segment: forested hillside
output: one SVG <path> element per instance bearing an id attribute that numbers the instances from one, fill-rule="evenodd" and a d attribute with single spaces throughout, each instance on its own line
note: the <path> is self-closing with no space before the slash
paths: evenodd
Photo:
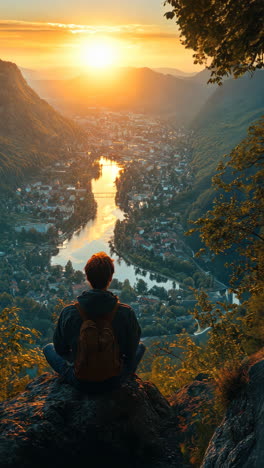
<path id="1" fill-rule="evenodd" d="M 184 212 L 185 219 L 195 219 L 203 214 L 210 206 L 214 196 L 211 186 L 211 180 L 215 173 L 219 161 L 235 147 L 246 136 L 248 127 L 256 121 L 260 116 L 264 114 L 264 72 L 259 70 L 252 76 L 246 75 L 236 80 L 231 79 L 224 81 L 223 85 L 218 87 L 191 123 L 191 127 L 194 131 L 192 162 L 192 166 L 194 177 L 194 182 L 192 191 L 187 193 L 178 198 L 179 206 Z"/>
<path id="2" fill-rule="evenodd" d="M 196 136 L 193 150 L 193 162 L 197 169 L 197 177 L 200 178 L 210 170 L 214 171 L 219 158 L 234 147 L 245 137 L 248 126 L 259 118 L 264 112 L 264 71 L 258 71 L 252 76 L 248 75 L 244 76 L 237 80 L 226 80 L 222 86 L 218 87 L 211 97 L 207 101 L 200 112 L 194 118 L 191 125 L 195 132 Z"/>
<path id="3" fill-rule="evenodd" d="M 58 113 L 46 102 L 42 99 L 30 88 L 15 64 L 10 62 L 0 61 L 0 116 L 1 120 L 0 129 L 0 173 L 6 178 L 7 176 L 13 179 L 20 174 L 23 169 L 39 166 L 63 154 L 67 147 L 71 147 L 75 144 L 84 141 L 85 135 L 81 129 L 68 119 L 65 118 Z"/>

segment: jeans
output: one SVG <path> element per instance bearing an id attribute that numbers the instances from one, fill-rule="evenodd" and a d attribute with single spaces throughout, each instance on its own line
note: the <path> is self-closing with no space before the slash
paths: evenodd
<path id="1" fill-rule="evenodd" d="M 129 375 L 135 372 L 144 354 L 146 348 L 144 344 L 140 342 L 137 349 L 134 361 L 132 365 L 128 366 L 124 365 L 120 375 L 110 378 L 103 382 L 82 382 L 77 379 L 74 372 L 74 366 L 67 361 L 55 351 L 54 345 L 51 343 L 47 344 L 43 349 L 43 352 L 45 356 L 47 361 L 54 370 L 64 378 L 65 382 L 80 390 L 86 391 L 90 393 L 97 393 L 111 390 L 116 388 L 129 377 Z"/>

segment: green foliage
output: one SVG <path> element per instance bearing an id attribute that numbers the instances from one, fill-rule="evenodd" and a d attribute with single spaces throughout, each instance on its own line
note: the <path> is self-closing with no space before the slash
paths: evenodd
<path id="1" fill-rule="evenodd" d="M 21 324 L 18 314 L 18 308 L 4 308 L 0 314 L 0 401 L 12 397 L 21 391 L 30 380 L 27 370 L 34 369 L 40 373 L 46 367 L 46 363 L 40 349 L 33 346 L 39 334 L 36 330 L 25 327 Z"/>
<path id="2" fill-rule="evenodd" d="M 142 295 L 143 295 L 148 293 L 148 289 L 147 284 L 144 280 L 140 279 L 139 279 L 136 284 L 136 287 L 135 287 L 137 294 Z"/>
<path id="3" fill-rule="evenodd" d="M 74 271 L 71 260 L 68 260 L 68 261 L 65 266 L 65 276 L 68 280 L 69 279 L 73 276 L 74 272 Z"/>
<path id="4" fill-rule="evenodd" d="M 149 293 L 155 296 L 156 296 L 162 300 L 167 300 L 168 295 L 166 289 L 163 287 L 159 287 L 161 286 L 154 285 L 149 291 Z"/>
<path id="5" fill-rule="evenodd" d="M 120 296 L 120 300 L 125 303 L 129 303 L 134 301 L 137 297 L 135 292 L 133 288 L 132 288 L 128 279 L 126 279 L 123 284 L 123 285 Z"/>
<path id="6" fill-rule="evenodd" d="M 192 166 L 195 176 L 192 187 L 187 191 L 178 194 L 173 201 L 171 209 L 180 210 L 186 229 L 190 218 L 194 220 L 203 215 L 212 206 L 216 191 L 211 186 L 211 180 L 221 159 L 235 147 L 246 137 L 248 127 L 258 120 L 264 113 L 264 71 L 255 72 L 254 77 L 245 76 L 237 80 L 227 80 L 222 87 L 218 88 L 205 104 L 199 114 L 195 116 L 191 125 L 194 132 L 192 148 Z M 194 251 L 200 247 L 198 236 L 189 240 Z"/>
<path id="7" fill-rule="evenodd" d="M 201 466 L 204 456 L 206 450 L 209 442 L 215 431 L 216 427 L 220 424 L 224 414 L 224 409 L 219 399 L 215 397 L 214 401 L 204 402 L 202 409 L 195 423 L 195 432 L 196 436 L 194 436 L 189 444 L 187 443 L 185 448 L 186 452 L 186 458 L 187 462 L 190 462 L 192 466 L 199 468 Z"/>
<path id="8" fill-rule="evenodd" d="M 3 308 L 10 306 L 13 304 L 14 300 L 13 296 L 5 292 L 4 291 L 1 295 L 0 293 L 0 307 Z"/>
<path id="9" fill-rule="evenodd" d="M 183 282 L 184 286 L 190 287 L 194 287 L 194 281 L 192 277 L 188 277 L 184 279 Z"/>
<path id="10" fill-rule="evenodd" d="M 157 351 L 158 360 L 154 362 L 151 378 L 164 394 L 168 395 L 190 382 L 200 373 L 205 373 L 215 381 L 221 369 L 229 363 L 238 364 L 247 354 L 246 349 L 247 335 L 241 323 L 236 306 L 228 310 L 227 305 L 219 303 L 217 308 L 209 302 L 204 292 L 198 299 L 198 305 L 195 309 L 194 314 L 203 328 L 211 327 L 208 331 L 208 341 L 203 345 L 197 345 L 192 337 L 186 334 L 179 334 L 173 342 L 159 348 Z"/>
<path id="11" fill-rule="evenodd" d="M 251 296 L 264 294 L 264 263 L 263 259 L 264 247 L 264 189 L 263 185 L 264 175 L 264 119 L 261 119 L 258 123 L 251 127 L 247 138 L 232 151 L 227 161 L 219 165 L 217 174 L 213 179 L 213 183 L 219 190 L 218 195 L 215 200 L 212 210 L 208 211 L 205 216 L 195 221 L 196 228 L 190 230 L 189 233 L 199 232 L 202 240 L 209 249 L 216 254 L 220 254 L 232 252 L 236 259 L 232 264 L 233 272 L 231 279 L 231 284 L 240 298 L 246 293 Z"/>
<path id="12" fill-rule="evenodd" d="M 118 290 L 122 288 L 122 282 L 119 281 L 115 278 L 113 278 L 110 286 L 111 289 L 116 289 Z"/>
<path id="13" fill-rule="evenodd" d="M 139 266 L 144 269 L 157 272 L 165 276 L 178 280 L 177 274 L 183 273 L 190 276 L 195 270 L 195 266 L 189 261 L 180 259 L 175 256 L 164 260 L 150 252 L 140 247 L 134 248 L 131 243 L 131 231 L 133 228 L 133 221 L 126 222 L 118 220 L 115 226 L 114 233 L 115 245 L 119 252 L 123 253 L 124 257 L 129 256 L 129 258 L 134 264 Z"/>
<path id="14" fill-rule="evenodd" d="M 194 50 L 194 63 L 204 64 L 209 56 L 212 60 L 209 67 L 211 71 L 210 82 L 221 83 L 224 76 L 232 74 L 235 78 L 248 71 L 252 72 L 264 66 L 263 58 L 264 50 L 264 34 L 263 30 L 264 12 L 263 2 L 258 0 L 239 0 L 226 0 L 222 1 L 206 0 L 202 2 L 195 2 L 188 0 L 166 0 L 165 4 L 171 5 L 172 9 L 164 15 L 169 19 L 175 19 L 180 31 L 183 45 Z"/>

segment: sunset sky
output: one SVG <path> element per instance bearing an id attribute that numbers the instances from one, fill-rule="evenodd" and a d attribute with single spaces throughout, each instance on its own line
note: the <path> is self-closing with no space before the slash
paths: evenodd
<path id="1" fill-rule="evenodd" d="M 166 20 L 163 16 L 166 10 L 161 0 L 102 0 L 98 2 L 86 0 L 0 0 L 0 11 L 1 15 L 0 26 L 1 59 L 13 61 L 20 66 L 36 69 L 59 67 L 89 67 L 95 65 L 166 67 L 178 68 L 187 71 L 198 71 L 202 68 L 192 64 L 192 51 L 188 51 L 181 46 L 175 22 Z"/>

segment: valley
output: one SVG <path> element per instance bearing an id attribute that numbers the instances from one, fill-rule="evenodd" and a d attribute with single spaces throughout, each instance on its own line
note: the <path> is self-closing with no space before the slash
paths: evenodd
<path id="1" fill-rule="evenodd" d="M 234 299 L 229 295 L 225 272 L 206 255 L 201 260 L 194 257 L 197 244 L 184 235 L 191 226 L 189 222 L 193 209 L 201 198 L 208 204 L 211 196 L 206 194 L 210 178 L 214 171 L 222 149 L 216 148 L 216 158 L 206 162 L 197 158 L 199 131 L 194 124 L 185 124 L 188 92 L 179 102 L 181 118 L 171 116 L 168 108 L 157 113 L 157 109 L 145 107 L 143 113 L 119 105 L 104 107 L 82 101 L 82 107 L 68 108 L 72 121 L 66 120 L 49 106 L 50 119 L 59 118 L 64 130 L 68 132 L 69 121 L 74 133 L 61 143 L 58 137 L 55 152 L 39 162 L 39 168 L 35 167 L 30 156 L 28 166 L 14 174 L 9 189 L 2 181 L 2 196 L 0 202 L 3 222 L 1 228 L 0 251 L 1 276 L 0 283 L 1 304 L 19 306 L 23 322 L 41 331 L 43 343 L 51 338 L 54 312 L 62 307 L 60 301 L 68 302 L 87 288 L 83 271 L 86 260 L 96 251 L 104 250 L 115 259 L 116 271 L 112 289 L 124 301 L 132 305 L 142 326 L 143 335 L 146 339 L 157 336 L 174 336 L 184 330 L 194 334 L 197 326 L 190 313 L 196 302 L 193 288 L 206 291 L 210 300 L 232 303 Z M 206 117 L 206 106 L 215 101 L 214 110 L 221 117 L 221 99 L 216 96 L 228 94 L 229 85 L 223 91 L 212 88 L 200 94 L 200 116 Z M 166 87 L 168 83 L 175 83 L 179 79 L 144 69 L 126 72 L 126 78 L 137 75 L 143 91 L 147 75 L 155 83 Z M 7 72 L 12 72 L 19 85 L 34 101 L 28 111 L 40 104 L 39 98 L 26 84 L 14 67 L 8 65 Z M 187 90 L 195 82 L 203 88 L 203 80 L 208 73 L 202 72 L 193 77 L 185 77 Z M 9 177 L 9 172 L 3 163 L 2 170 Z M 227 96 L 225 106 L 233 105 Z M 79 85 L 80 96 L 86 90 Z M 7 109 L 12 109 L 11 102 L 6 102 Z M 37 138 L 45 147 L 45 139 Z M 45 86 L 53 86 L 51 79 Z M 16 162 L 11 155 L 10 163 Z M 204 111 L 201 103 L 205 100 Z M 45 121 L 48 128 L 49 118 Z"/>
<path id="2" fill-rule="evenodd" d="M 182 127 L 175 129 L 162 120 L 140 114 L 121 112 L 91 110 L 85 117 L 75 117 L 76 121 L 87 134 L 87 141 L 80 150 L 68 151 L 67 159 L 60 159 L 39 170 L 37 174 L 29 176 L 11 193 L 1 200 L 1 211 L 6 223 L 2 228 L 0 247 L 1 253 L 1 274 L 0 283 L 2 303 L 19 305 L 24 322 L 41 331 L 43 340 L 49 339 L 52 328 L 52 316 L 60 300 L 70 301 L 87 288 L 83 272 L 84 263 L 94 252 L 103 250 L 112 255 L 116 262 L 116 271 L 113 289 L 121 298 L 133 306 L 142 324 L 144 337 L 179 333 L 184 328 L 192 332 L 196 329 L 195 323 L 189 313 L 189 308 L 196 302 L 189 286 L 205 287 L 213 298 L 223 297 L 227 286 L 217 282 L 213 276 L 194 261 L 192 249 L 186 244 L 180 214 L 170 209 L 170 203 L 177 194 L 189 190 L 193 179 L 190 152 L 192 133 Z M 166 327 L 169 319 L 170 330 Z"/>
<path id="3" fill-rule="evenodd" d="M 4 2 L 0 25 L 1 47 L 0 72 L 0 305 L 0 465 L 7 468 L 18 466 L 77 466 L 159 468 L 263 467 L 264 452 L 262 424 L 263 402 L 264 331 L 263 318 L 264 296 L 264 5 L 259 0 L 190 2 L 185 0 L 119 2 L 60 1 L 26 2 Z"/>

